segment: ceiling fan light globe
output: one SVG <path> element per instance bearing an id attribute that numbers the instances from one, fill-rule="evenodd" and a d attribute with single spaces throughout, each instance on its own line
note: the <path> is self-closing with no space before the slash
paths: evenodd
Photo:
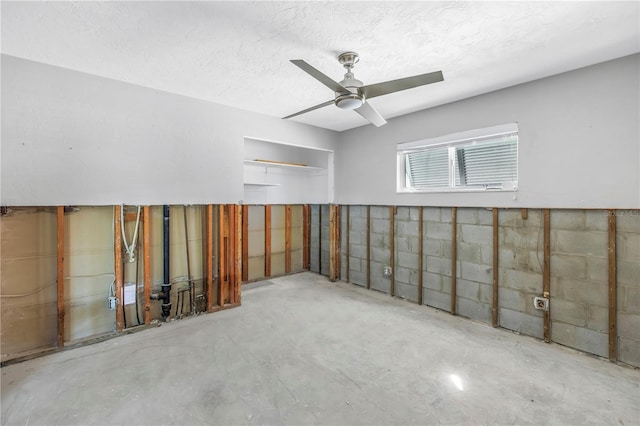
<path id="1" fill-rule="evenodd" d="M 338 96 L 335 100 L 335 105 L 341 109 L 350 110 L 356 109 L 363 105 L 364 101 L 363 97 L 357 94 L 345 94 Z"/>

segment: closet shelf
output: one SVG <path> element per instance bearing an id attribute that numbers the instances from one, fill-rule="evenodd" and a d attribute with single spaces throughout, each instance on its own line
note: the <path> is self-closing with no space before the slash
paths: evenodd
<path id="1" fill-rule="evenodd" d="M 249 182 L 245 182 L 244 185 L 247 186 L 280 186 L 280 184 L 270 183 L 265 183 Z"/>
<path id="2" fill-rule="evenodd" d="M 308 170 L 323 170 L 323 168 L 312 166 L 301 165 L 291 164 L 276 162 L 263 161 L 249 160 L 244 160 L 244 164 L 263 167 L 270 168 L 283 168 L 287 169 Z"/>

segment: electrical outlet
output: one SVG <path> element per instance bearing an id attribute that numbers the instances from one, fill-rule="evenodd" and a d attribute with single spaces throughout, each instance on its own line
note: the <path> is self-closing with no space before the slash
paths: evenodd
<path id="1" fill-rule="evenodd" d="M 538 310 L 548 311 L 549 309 L 549 299 L 544 297 L 534 297 L 533 304 L 534 302 L 534 308 Z"/>
<path id="2" fill-rule="evenodd" d="M 112 296 L 108 298 L 109 308 L 111 310 L 115 310 L 117 304 L 116 297 Z"/>
<path id="3" fill-rule="evenodd" d="M 391 266 L 384 266 L 383 271 L 383 275 L 386 277 L 391 277 L 392 273 L 392 269 Z"/>

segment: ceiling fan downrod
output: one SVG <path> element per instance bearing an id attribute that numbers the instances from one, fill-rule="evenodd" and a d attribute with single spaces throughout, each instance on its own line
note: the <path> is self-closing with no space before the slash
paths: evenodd
<path id="1" fill-rule="evenodd" d="M 364 95 L 359 88 L 363 86 L 363 82 L 355 78 L 352 70 L 354 66 L 359 60 L 359 55 L 355 52 L 344 52 L 338 56 L 338 60 L 344 67 L 347 71 L 344 76 L 344 79 L 338 83 L 349 92 L 335 92 L 335 98 L 334 102 L 336 106 L 342 109 L 349 110 L 357 109 L 364 104 L 365 100 Z"/>

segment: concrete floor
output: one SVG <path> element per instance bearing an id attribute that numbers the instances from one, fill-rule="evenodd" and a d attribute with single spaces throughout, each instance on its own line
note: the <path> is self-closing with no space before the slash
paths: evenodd
<path id="1" fill-rule="evenodd" d="M 595 424 L 626 425 L 640 424 L 640 371 L 603 361 L 557 345 L 543 343 L 536 340 L 345 284 L 328 282 L 326 278 L 307 272 L 243 288 L 243 305 L 239 308 L 166 324 L 156 328 L 2 368 L 2 425 L 73 424 L 81 425 L 250 424 L 323 424 L 338 425 L 369 424 Z"/>

